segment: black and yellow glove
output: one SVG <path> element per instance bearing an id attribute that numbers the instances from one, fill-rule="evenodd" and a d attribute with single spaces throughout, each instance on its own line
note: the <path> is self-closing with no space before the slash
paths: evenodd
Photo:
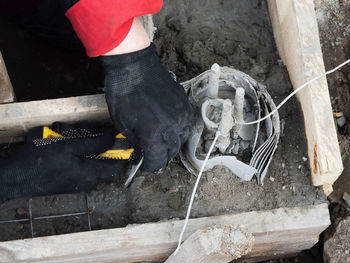
<path id="1" fill-rule="evenodd" d="M 182 86 L 175 81 L 172 76 L 161 63 L 157 55 L 155 46 L 152 43 L 151 46 L 139 51 L 121 55 L 105 56 L 100 56 L 105 72 L 105 95 L 111 118 L 117 130 L 122 131 L 132 145 L 139 152 L 142 148 L 144 161 L 142 167 L 145 171 L 154 172 L 165 166 L 170 159 L 176 156 L 182 146 L 188 138 L 193 118 L 193 110 L 188 98 Z M 134 158 L 137 163 L 139 158 Z"/>
<path id="2" fill-rule="evenodd" d="M 27 135 L 25 144 L 19 149 L 18 153 L 5 159 L 0 159 L 0 203 L 6 200 L 23 197 L 29 197 L 52 194 L 57 194 L 79 192 L 86 192 L 90 190 L 99 182 L 112 180 L 119 175 L 133 154 L 133 149 L 129 149 L 129 144 L 124 136 L 98 130 L 84 125 L 74 127 L 72 126 L 60 123 L 55 123 L 50 127 L 38 127 L 31 130 Z"/>

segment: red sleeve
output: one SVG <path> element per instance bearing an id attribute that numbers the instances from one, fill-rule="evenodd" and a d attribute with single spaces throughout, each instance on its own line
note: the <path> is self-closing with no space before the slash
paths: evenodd
<path id="1" fill-rule="evenodd" d="M 140 16 L 148 14 L 153 14 L 157 12 L 161 9 L 164 0 L 81 0 L 77 3 L 66 12 L 66 15 L 72 24 L 73 28 L 85 47 L 88 56 L 93 57 L 99 56 L 111 50 L 119 45 L 126 37 L 131 27 L 134 18 Z"/>

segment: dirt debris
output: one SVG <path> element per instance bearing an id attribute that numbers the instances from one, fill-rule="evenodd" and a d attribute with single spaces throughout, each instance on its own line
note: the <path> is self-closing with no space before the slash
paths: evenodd
<path id="1" fill-rule="evenodd" d="M 326 70 L 330 70 L 339 64 L 350 58 L 350 0 L 315 0 L 315 5 L 319 28 L 323 54 Z M 348 65 L 327 77 L 333 109 L 334 112 L 342 112 L 344 116 L 347 120 L 350 116 L 350 109 L 349 105 L 350 101 L 350 66 Z M 341 152 L 344 159 L 350 154 L 350 125 L 345 125 L 338 127 Z"/>
<path id="2" fill-rule="evenodd" d="M 349 247 L 349 234 L 345 235 L 346 231 L 344 228 L 345 223 L 337 229 L 339 222 L 350 216 L 350 209 L 343 199 L 344 192 L 350 192 L 350 127 L 349 123 L 350 109 L 349 105 L 350 101 L 350 66 L 348 65 L 339 71 L 327 76 L 327 79 L 335 118 L 345 117 L 347 122 L 341 127 L 337 124 L 339 142 L 344 165 L 344 172 L 334 184 L 334 191 L 329 198 L 331 202 L 330 207 L 331 218 L 332 224 L 320 238 L 321 242 L 309 250 L 301 253 L 298 257 L 287 259 L 269 261 L 269 263 L 287 262 L 320 262 L 350 262 L 350 260 L 344 248 Z M 330 70 L 339 64 L 350 58 L 350 0 L 314 0 L 320 34 L 320 38 L 325 66 L 326 70 Z M 343 231 L 343 234 L 335 233 L 338 231 Z M 323 241 L 328 240 L 325 244 L 323 249 Z M 350 229 L 348 223 L 346 228 Z M 323 253 L 324 259 L 322 257 Z"/>
<path id="3" fill-rule="evenodd" d="M 315 0 L 315 7 L 318 21 L 323 54 L 326 70 L 329 70 L 339 64 L 350 58 L 350 0 Z M 337 120 L 338 138 L 344 165 L 344 172 L 334 184 L 334 192 L 330 197 L 331 202 L 340 202 L 344 192 L 350 192 L 350 127 L 349 123 L 350 111 L 349 102 L 350 104 L 350 66 L 348 65 L 327 77 L 329 89 L 331 96 L 332 105 L 334 113 L 341 113 L 341 115 L 335 116 Z M 342 117 L 346 119 L 340 125 L 338 121 Z"/>
<path id="4" fill-rule="evenodd" d="M 204 0 L 180 0 L 176 1 L 164 1 L 164 9 L 155 16 L 155 23 L 158 28 L 156 35 L 155 42 L 163 63 L 178 76 L 180 81 L 189 79 L 210 68 L 215 62 L 222 66 L 231 66 L 250 75 L 258 81 L 266 85 L 276 104 L 286 97 L 292 89 L 286 69 L 282 64 L 276 50 L 266 2 L 262 0 L 242 0 L 238 1 L 222 0 L 218 1 Z M 224 167 L 217 167 L 203 174 L 193 207 L 191 216 L 195 217 L 286 207 L 313 205 L 327 202 L 322 189 L 312 187 L 308 163 L 303 160 L 307 154 L 303 120 L 299 104 L 294 98 L 281 109 L 280 116 L 285 128 L 267 176 L 275 180 L 265 179 L 263 186 L 259 186 L 256 181 L 242 182 Z M 91 212 L 91 223 L 92 229 L 119 227 L 132 223 L 151 222 L 173 218 L 184 218 L 191 192 L 196 178 L 188 173 L 175 157 L 162 172 L 151 174 L 140 171 L 129 188 L 125 190 L 122 177 L 113 183 L 99 185 L 97 189 L 88 194 L 88 205 Z M 85 222 L 78 222 L 74 219 L 66 218 L 58 222 L 52 222 L 49 226 L 42 224 L 45 233 L 66 233 L 65 229 L 74 232 L 87 228 Z M 19 231 L 10 227 L 0 226 L 0 231 L 5 231 L 0 240 L 16 239 L 30 237 L 28 224 L 21 224 L 23 230 Z M 0 210 L 0 220 L 9 216 L 5 211 L 15 212 L 18 207 L 27 207 L 24 200 L 14 200 L 3 205 Z M 54 212 L 56 205 L 51 199 L 40 198 L 36 205 L 36 209 L 48 207 L 53 208 L 50 213 Z M 77 210 L 77 206 L 66 199 L 65 209 Z M 39 235 L 41 225 L 35 225 Z M 58 196 L 60 200 L 66 196 Z M 53 231 L 47 231 L 51 226 Z M 57 213 L 61 210 L 57 208 Z"/>
<path id="5" fill-rule="evenodd" d="M 158 30 L 155 37 L 155 42 L 163 63 L 183 81 L 193 77 L 210 68 L 215 62 L 221 65 L 229 65 L 250 75 L 267 86 L 269 91 L 276 103 L 280 102 L 292 90 L 286 70 L 282 65 L 277 54 L 265 0 L 236 1 L 180 0 L 175 2 L 165 0 L 163 10 L 153 17 Z M 269 209 L 285 206 L 300 206 L 322 203 L 327 201 L 321 189 L 312 187 L 308 163 L 304 161 L 307 155 L 303 121 L 299 105 L 295 99 L 281 109 L 280 116 L 286 127 L 269 171 L 267 178 L 271 176 L 274 180 L 265 180 L 263 186 L 259 186 L 256 181 L 248 182 L 241 182 L 227 168 L 217 167 L 203 174 L 193 207 L 192 217 L 196 217 L 256 210 Z M 129 219 L 131 223 L 139 223 L 184 217 L 195 180 L 175 158 L 161 173 L 152 174 L 140 172 L 126 194 L 130 210 Z M 115 185 L 112 193 L 108 190 L 110 186 L 105 185 L 102 191 L 93 191 L 88 197 L 95 201 L 102 192 L 115 208 L 119 206 L 112 200 L 117 200 L 121 188 Z M 106 217 L 117 225 L 121 224 L 118 213 L 106 213 L 108 207 L 102 202 L 95 202 L 93 207 L 100 207 L 99 212 L 94 214 L 97 218 Z M 125 209 L 118 212 L 124 214 Z"/>
<path id="6" fill-rule="evenodd" d="M 324 246 L 323 257 L 325 263 L 350 263 L 350 216 L 340 221 L 336 228 L 336 230 L 332 237 L 325 241 Z"/>

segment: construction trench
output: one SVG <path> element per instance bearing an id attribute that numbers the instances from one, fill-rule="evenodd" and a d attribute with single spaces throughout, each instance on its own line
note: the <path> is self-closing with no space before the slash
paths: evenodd
<path id="1" fill-rule="evenodd" d="M 180 0 L 165 2 L 162 11 L 152 17 L 157 30 L 153 39 L 163 64 L 176 75 L 178 81 L 184 82 L 210 69 L 213 64 L 231 67 L 247 74 L 260 83 L 265 85 L 275 104 L 279 104 L 292 90 L 288 72 L 278 53 L 269 15 L 267 3 L 259 0 L 237 1 L 225 1 Z M 125 174 L 111 183 L 102 183 L 89 193 L 49 196 L 33 198 L 29 203 L 28 199 L 12 200 L 0 205 L 0 242 L 5 241 L 102 229 L 121 228 L 131 224 L 138 224 L 184 218 L 196 178 L 182 164 L 179 157 L 175 157 L 160 173 L 149 173 L 138 171 L 131 185 L 127 189 L 124 185 L 127 175 Z M 242 181 L 227 168 L 219 166 L 203 173 L 192 209 L 191 218 L 196 218 L 288 207 L 308 207 L 328 203 L 322 187 L 316 187 L 312 185 L 303 115 L 300 105 L 294 97 L 279 110 L 280 126 L 280 136 L 278 145 L 262 185 L 255 178 L 250 181 Z M 39 90 L 32 95 L 15 85 L 16 81 L 12 76 L 20 73 L 11 68 L 11 59 L 4 48 L 1 49 L 19 102 L 62 97 L 62 91 L 50 92 L 50 97 L 45 97 Z M 87 95 L 83 86 L 75 85 L 74 96 Z M 5 145 L 1 149 L 1 155 L 9 154 L 16 145 Z M 61 67 L 70 61 L 56 61 L 53 66 L 46 60 L 48 68 Z M 66 76 L 71 73 L 63 71 L 51 74 Z M 100 83 L 96 83 L 90 92 L 95 88 L 97 94 Z M 23 222 L 1 222 L 24 219 Z M 93 74 L 100 76 L 98 68 Z M 35 218 L 29 222 L 25 218 Z M 54 51 L 58 54 L 66 51 Z M 43 73 L 40 78 L 47 78 Z M 59 215 L 68 215 L 63 217 L 55 217 Z"/>

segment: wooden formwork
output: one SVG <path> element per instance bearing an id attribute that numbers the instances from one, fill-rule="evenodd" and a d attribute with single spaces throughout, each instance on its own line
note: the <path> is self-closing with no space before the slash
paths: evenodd
<path id="1" fill-rule="evenodd" d="M 9 262 L 15 263 L 20 262 L 43 262 L 47 263 L 60 262 L 71 263 L 82 262 L 86 263 L 93 262 L 105 263 L 110 262 L 116 263 L 161 261 L 167 258 L 175 249 L 183 221 L 174 221 L 133 225 L 123 228 L 85 232 L 5 242 L 0 242 L 0 263 Z M 197 230 L 212 226 L 243 225 L 255 238 L 253 249 L 241 260 L 253 262 L 274 256 L 279 256 L 297 252 L 312 247 L 318 239 L 319 234 L 330 224 L 327 204 L 301 208 L 282 208 L 266 211 L 261 211 L 201 218 L 190 220 L 184 238 L 188 237 Z"/>
<path id="2" fill-rule="evenodd" d="M 14 241 L 0 243 L 0 262 L 139 262 L 166 259 L 173 251 L 183 221 L 170 221 L 166 222 L 129 226 L 125 228 L 104 230 Z M 330 224 L 327 204 L 302 208 L 282 208 L 273 210 L 195 219 L 191 219 L 185 238 L 199 229 L 210 226 L 219 226 L 235 224 L 244 224 L 255 237 L 255 241 L 252 252 L 240 259 L 245 262 L 251 262 L 297 252 L 312 247 L 318 240 L 318 235 Z M 288 70 L 294 88 L 325 72 L 324 67 L 313 0 L 267 0 L 277 46 L 281 57 Z M 323 186 L 327 195 L 332 191 L 332 185 L 343 170 L 326 79 L 322 78 L 311 84 L 298 95 L 304 115 L 310 165 L 314 186 Z M 0 104 L 0 142 L 9 142 L 22 137 L 30 128 L 40 125 L 48 125 L 55 121 L 75 122 L 80 121 L 88 121 L 109 122 L 109 117 L 104 95 L 93 95 L 69 98 L 18 103 Z M 4 93 L 4 89 L 0 88 L 0 92 Z"/>
<path id="3" fill-rule="evenodd" d="M 10 103 L 15 101 L 15 94 L 12 87 L 6 68 L 2 55 L 0 51 L 0 104 L 3 103 Z"/>
<path id="4" fill-rule="evenodd" d="M 277 46 L 280 56 L 288 70 L 290 78 L 294 88 L 298 87 L 317 76 L 325 73 L 324 62 L 319 37 L 318 27 L 313 0 L 268 0 L 270 15 Z M 324 190 L 327 195 L 332 192 L 332 186 L 343 170 L 343 166 L 337 138 L 329 92 L 326 77 L 324 77 L 311 84 L 297 95 L 302 107 L 305 124 L 305 128 L 308 144 L 308 153 L 313 183 L 316 186 L 323 186 Z"/>

